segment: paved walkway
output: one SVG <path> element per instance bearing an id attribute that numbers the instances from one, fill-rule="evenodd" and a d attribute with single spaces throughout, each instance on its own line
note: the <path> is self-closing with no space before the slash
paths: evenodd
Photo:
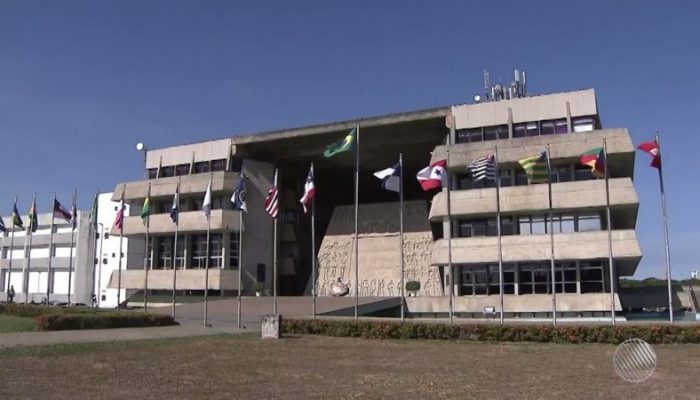
<path id="1" fill-rule="evenodd" d="M 23 332 L 0 334 L 0 348 L 23 346 L 32 346 L 74 343 L 88 343 L 118 341 L 143 340 L 205 336 L 221 334 L 237 334 L 251 331 L 227 327 L 207 327 L 190 325 L 188 326 L 155 327 L 143 328 L 130 328 L 66 331 L 32 332 Z"/>

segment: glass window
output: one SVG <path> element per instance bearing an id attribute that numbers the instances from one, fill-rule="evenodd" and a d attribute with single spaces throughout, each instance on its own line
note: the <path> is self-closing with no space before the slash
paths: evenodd
<path id="1" fill-rule="evenodd" d="M 483 140 L 482 133 L 482 128 L 471 128 L 469 129 L 461 129 L 456 132 L 456 142 L 461 143 L 480 142 Z"/>
<path id="2" fill-rule="evenodd" d="M 553 168 L 556 170 L 557 178 L 557 182 L 568 182 L 573 180 L 573 169 L 571 165 L 566 165 L 568 166 L 560 166 Z"/>
<path id="3" fill-rule="evenodd" d="M 501 216 L 501 234 L 505 236 L 506 235 L 518 235 L 517 229 L 516 218 L 511 216 L 505 217 Z"/>
<path id="4" fill-rule="evenodd" d="M 516 186 L 519 186 L 528 185 L 527 175 L 526 175 L 525 171 L 521 168 L 516 168 L 515 171 L 515 181 Z"/>
<path id="5" fill-rule="evenodd" d="M 561 215 L 557 214 L 553 214 L 552 219 L 552 224 L 553 232 L 556 233 L 561 233 Z M 549 215 L 545 215 L 546 225 L 545 229 L 546 233 L 550 233 L 550 220 Z"/>
<path id="6" fill-rule="evenodd" d="M 544 135 L 550 135 L 555 133 L 555 125 L 554 121 L 542 121 L 541 124 L 541 134 Z"/>
<path id="7" fill-rule="evenodd" d="M 522 216 L 518 218 L 519 224 L 519 229 L 520 235 L 528 235 L 532 234 L 531 225 L 529 216 Z"/>
<path id="8" fill-rule="evenodd" d="M 596 214 L 582 214 L 577 217 L 578 225 L 578 232 L 599 231 L 602 229 L 601 224 L 601 220 L 600 215 Z"/>
<path id="9" fill-rule="evenodd" d="M 538 122 L 528 122 L 526 125 L 526 135 L 529 136 L 537 136 L 540 134 Z"/>
<path id="10" fill-rule="evenodd" d="M 568 127 L 567 120 L 565 119 L 559 119 L 554 121 L 555 129 L 555 133 L 558 134 L 568 133 Z"/>
<path id="11" fill-rule="evenodd" d="M 457 182 L 457 186 L 459 190 L 467 190 L 472 188 L 471 185 L 471 178 L 469 174 L 459 174 L 456 176 Z"/>
<path id="12" fill-rule="evenodd" d="M 173 237 L 162 237 L 158 239 L 157 254 L 157 263 L 154 267 L 154 269 L 172 269 L 172 259 Z"/>
<path id="13" fill-rule="evenodd" d="M 508 125 L 499 125 L 495 126 L 484 127 L 484 141 L 496 140 L 503 139 L 507 139 L 509 135 L 508 130 Z"/>
<path id="14" fill-rule="evenodd" d="M 577 181 L 582 181 L 596 179 L 596 178 L 591 172 L 591 168 L 587 166 L 581 165 L 575 165 L 574 168 L 574 179 Z"/>
<path id="15" fill-rule="evenodd" d="M 561 232 L 564 233 L 571 233 L 575 232 L 575 219 L 574 215 L 566 215 L 566 214 L 561 216 Z"/>
<path id="16" fill-rule="evenodd" d="M 526 124 L 522 123 L 518 123 L 520 124 L 514 124 L 513 127 L 513 136 L 514 138 L 519 137 L 524 137 L 527 135 L 527 131 Z"/>
<path id="17" fill-rule="evenodd" d="M 595 119 L 591 117 L 576 117 L 572 119 L 572 127 L 574 132 L 580 132 L 593 131 L 595 127 Z"/>
<path id="18" fill-rule="evenodd" d="M 532 234 L 535 235 L 540 234 L 544 234 L 546 233 L 544 216 L 533 216 L 532 219 Z"/>
<path id="19" fill-rule="evenodd" d="M 225 171 L 226 167 L 226 159 L 219 159 L 217 160 L 213 160 L 211 163 L 211 171 Z"/>
<path id="20" fill-rule="evenodd" d="M 190 170 L 190 164 L 179 164 L 181 165 L 177 165 L 176 168 L 175 172 L 176 176 L 181 176 L 188 175 Z"/>
<path id="21" fill-rule="evenodd" d="M 513 171 L 510 169 L 500 169 L 499 172 L 500 182 L 500 186 L 503 187 L 508 187 L 513 185 Z"/>
<path id="22" fill-rule="evenodd" d="M 212 233 L 210 240 L 210 268 L 223 268 L 223 246 L 222 235 L 219 233 Z"/>
<path id="23" fill-rule="evenodd" d="M 175 252 L 175 264 L 178 269 L 185 269 L 185 246 L 186 244 L 184 235 L 178 235 L 177 248 Z"/>
<path id="24" fill-rule="evenodd" d="M 206 234 L 202 235 L 192 235 L 191 242 L 192 261 L 191 268 L 202 269 L 206 267 L 206 255 L 207 247 Z"/>
<path id="25" fill-rule="evenodd" d="M 208 161 L 204 161 L 202 162 L 196 162 L 194 165 L 194 172 L 197 173 L 204 173 L 209 172 L 210 167 Z"/>
<path id="26" fill-rule="evenodd" d="M 474 279 L 472 270 L 468 267 L 462 266 L 460 269 L 460 278 L 459 295 L 474 295 Z"/>
<path id="27" fill-rule="evenodd" d="M 486 236 L 497 236 L 498 234 L 498 228 L 497 219 L 495 218 L 490 218 L 485 222 L 487 223 L 486 230 Z"/>
<path id="28" fill-rule="evenodd" d="M 239 239 L 240 237 L 239 232 L 230 232 L 229 235 L 230 240 L 229 241 L 229 268 L 234 269 L 238 269 L 239 249 Z"/>
<path id="29" fill-rule="evenodd" d="M 160 177 L 170 177 L 175 176 L 175 166 L 165 166 L 167 167 L 162 167 L 161 170 Z"/>
<path id="30" fill-rule="evenodd" d="M 158 170 L 157 168 L 151 168 L 149 169 L 148 170 L 148 178 L 151 179 L 155 179 L 157 178 L 157 174 Z"/>

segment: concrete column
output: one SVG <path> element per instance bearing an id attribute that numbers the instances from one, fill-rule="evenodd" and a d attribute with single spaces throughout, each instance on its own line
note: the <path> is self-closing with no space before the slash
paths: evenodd
<path id="1" fill-rule="evenodd" d="M 566 115 L 568 130 L 570 132 L 572 132 L 572 121 L 570 108 L 570 104 L 568 101 L 564 104 L 566 104 Z"/>
<path id="2" fill-rule="evenodd" d="M 509 138 L 513 138 L 513 119 L 512 110 L 509 106 L 508 111 L 508 122 Z"/>

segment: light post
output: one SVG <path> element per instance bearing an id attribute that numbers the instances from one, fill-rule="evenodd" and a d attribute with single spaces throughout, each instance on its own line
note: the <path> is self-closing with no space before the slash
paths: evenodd
<path id="1" fill-rule="evenodd" d="M 136 145 L 136 150 L 143 153 L 144 173 L 144 178 L 147 179 L 149 178 L 148 174 L 147 163 L 147 155 L 148 149 L 144 143 L 139 141 Z"/>

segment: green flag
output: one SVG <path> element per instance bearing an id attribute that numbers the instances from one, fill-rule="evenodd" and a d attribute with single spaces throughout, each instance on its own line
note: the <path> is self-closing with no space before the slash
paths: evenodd
<path id="1" fill-rule="evenodd" d="M 355 144 L 356 140 L 357 128 L 353 128 L 343 139 L 328 146 L 324 152 L 324 157 L 329 158 L 339 153 L 346 152 L 352 150 Z"/>
<path id="2" fill-rule="evenodd" d="M 527 176 L 528 182 L 529 184 L 544 183 L 549 181 L 547 162 L 547 153 L 543 151 L 534 156 L 530 156 L 520 160 L 519 163 L 523 168 Z"/>
<path id="3" fill-rule="evenodd" d="M 150 193 L 149 193 L 146 198 L 143 205 L 142 210 L 140 215 L 143 223 L 146 226 L 148 223 L 149 218 L 150 214 L 150 210 L 151 206 L 150 201 Z"/>
<path id="4" fill-rule="evenodd" d="M 99 192 L 97 192 L 94 197 L 93 205 L 90 211 L 89 216 L 90 221 L 92 225 L 96 227 L 97 225 L 98 202 L 98 198 Z"/>
<path id="5" fill-rule="evenodd" d="M 38 216 L 36 208 L 36 199 L 34 199 L 28 214 L 29 223 L 28 228 L 28 232 L 35 233 L 38 229 Z"/>

